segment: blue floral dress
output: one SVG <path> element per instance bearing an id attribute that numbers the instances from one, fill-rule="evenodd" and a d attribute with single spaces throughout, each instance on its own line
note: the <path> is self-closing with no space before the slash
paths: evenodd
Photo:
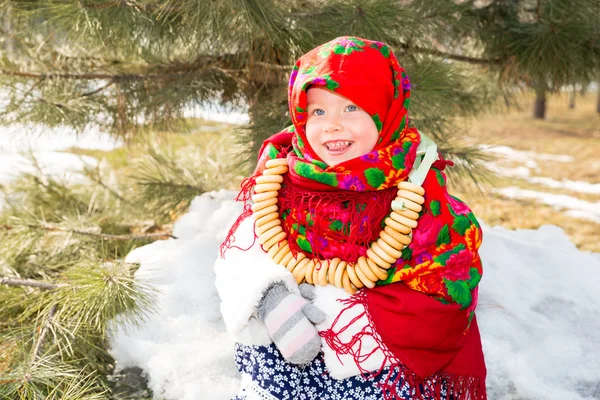
<path id="1" fill-rule="evenodd" d="M 390 378 L 394 379 L 398 373 L 396 369 L 391 371 L 387 368 L 375 378 L 366 379 L 359 375 L 340 380 L 332 378 L 326 370 L 322 353 L 309 364 L 305 366 L 297 366 L 286 362 L 274 344 L 267 346 L 250 346 L 235 344 L 235 361 L 242 378 L 241 392 L 232 400 L 342 400 L 380 400 L 384 398 L 380 385 Z M 415 391 L 401 379 L 397 385 L 397 399 L 416 399 L 410 395 Z M 435 399 L 431 397 L 420 397 L 424 400 L 458 400 L 460 396 L 447 395 L 447 386 L 443 383 L 440 399 Z"/>

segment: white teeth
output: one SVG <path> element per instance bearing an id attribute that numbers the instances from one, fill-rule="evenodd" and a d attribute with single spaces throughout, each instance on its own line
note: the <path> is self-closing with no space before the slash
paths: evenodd
<path id="1" fill-rule="evenodd" d="M 349 141 L 338 141 L 334 142 L 329 142 L 325 143 L 325 145 L 329 150 L 340 149 L 346 147 L 347 147 L 353 142 Z"/>

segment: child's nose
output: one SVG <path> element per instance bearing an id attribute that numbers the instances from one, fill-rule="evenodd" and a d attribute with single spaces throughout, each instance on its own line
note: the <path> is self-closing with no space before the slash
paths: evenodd
<path id="1" fill-rule="evenodd" d="M 328 124 L 327 122 L 323 128 L 323 131 L 329 133 L 340 132 L 343 130 L 343 126 L 342 125 L 338 123 L 334 123 L 328 122 Z"/>

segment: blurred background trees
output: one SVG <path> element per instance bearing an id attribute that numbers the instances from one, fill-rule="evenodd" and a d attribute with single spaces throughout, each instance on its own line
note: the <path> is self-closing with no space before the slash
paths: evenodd
<path id="1" fill-rule="evenodd" d="M 547 95 L 567 87 L 589 87 L 600 75 L 600 3 L 596 0 L 395 0 L 303 0 L 292 2 L 277 0 L 38 0 L 0 0 L 0 125 L 70 127 L 79 132 L 92 125 L 121 139 L 129 148 L 115 172 L 103 164 L 83 170 L 81 182 L 63 182 L 48 176 L 39 168 L 2 187 L 4 203 L 0 218 L 0 339 L 0 398 L 107 398 L 110 394 L 110 357 L 105 349 L 106 325 L 119 315 L 132 325 L 151 309 L 151 288 L 132 281 L 136 266 L 124 262 L 125 254 L 140 245 L 171 236 L 172 224 L 186 210 L 194 196 L 238 181 L 252 169 L 261 141 L 289 124 L 286 93 L 288 75 L 297 57 L 316 46 L 343 34 L 387 42 L 409 74 L 413 85 L 412 124 L 435 139 L 444 155 L 457 163 L 449 172 L 459 182 L 486 179 L 478 163 L 487 158 L 456 118 L 475 116 L 503 101 L 509 107 L 528 90 L 536 93 L 534 117 L 544 119 Z M 189 116 L 210 105 L 247 112 L 250 123 L 225 133 L 209 145 L 189 139 L 194 151 L 183 153 L 170 145 L 182 138 L 155 132 L 183 132 L 200 127 Z M 133 163 L 129 154 L 139 155 Z"/>

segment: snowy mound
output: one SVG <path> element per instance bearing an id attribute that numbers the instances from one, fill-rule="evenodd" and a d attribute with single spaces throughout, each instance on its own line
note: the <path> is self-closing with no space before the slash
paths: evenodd
<path id="1" fill-rule="evenodd" d="M 484 234 L 481 252 L 484 270 L 479 299 L 478 318 L 488 370 L 487 386 L 489 399 L 600 399 L 600 291 L 597 284 L 600 271 L 600 256 L 578 251 L 561 229 L 547 224 L 537 230 L 510 230 L 482 225 Z M 153 281 L 159 291 L 159 312 L 151 316 L 141 329 L 116 332 L 111 340 L 112 352 L 120 369 L 135 366 L 143 368 L 156 398 L 191 400 L 202 399 L 227 399 L 235 394 L 240 381 L 233 362 L 233 343 L 227 336 L 219 311 L 219 301 L 214 284 L 213 264 L 218 254 L 218 246 L 224 239 L 230 226 L 241 211 L 241 205 L 233 201 L 235 192 L 220 191 L 205 194 L 195 199 L 188 213 L 175 224 L 174 234 L 178 239 L 156 242 L 137 249 L 128 256 L 127 261 L 142 263 L 135 278 Z"/>

